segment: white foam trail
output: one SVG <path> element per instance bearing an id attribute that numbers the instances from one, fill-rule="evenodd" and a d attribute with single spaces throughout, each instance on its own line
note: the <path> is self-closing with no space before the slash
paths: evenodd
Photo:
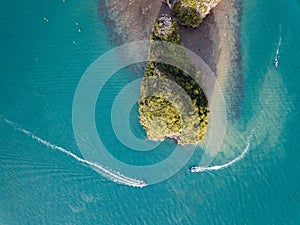
<path id="1" fill-rule="evenodd" d="M 190 172 L 201 172 L 217 170 L 223 169 L 228 167 L 244 158 L 244 157 L 249 150 L 250 148 L 250 142 L 253 136 L 253 131 L 254 133 L 255 129 L 253 129 L 247 139 L 247 143 L 245 148 L 243 152 L 237 157 L 231 161 L 227 163 L 222 165 L 218 165 L 209 167 L 195 166 L 190 168 Z"/>
<path id="2" fill-rule="evenodd" d="M 79 157 L 73 153 L 64 148 L 51 143 L 37 136 L 31 132 L 25 129 L 24 129 L 17 124 L 7 119 L 0 115 L 0 116 L 3 120 L 5 122 L 10 125 L 16 130 L 20 132 L 25 134 L 38 142 L 54 150 L 57 150 L 64 153 L 78 161 L 82 163 L 92 167 L 98 171 L 102 174 L 115 182 L 135 187 L 144 187 L 148 185 L 145 181 L 132 178 L 126 176 L 120 173 L 121 172 L 112 171 L 96 163 L 94 163 Z"/>
<path id="3" fill-rule="evenodd" d="M 282 40 L 281 33 L 281 24 L 279 25 L 280 33 L 279 40 L 276 51 L 274 62 L 275 67 L 277 68 L 279 64 L 279 53 Z"/>

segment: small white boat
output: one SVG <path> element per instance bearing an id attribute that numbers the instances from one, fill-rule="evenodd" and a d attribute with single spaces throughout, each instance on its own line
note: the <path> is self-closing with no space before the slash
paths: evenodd
<path id="1" fill-rule="evenodd" d="M 197 167 L 195 166 L 191 167 L 189 169 L 190 172 L 197 172 Z"/>
<path id="2" fill-rule="evenodd" d="M 277 56 L 274 61 L 274 64 L 277 69 L 279 62 Z"/>
<path id="3" fill-rule="evenodd" d="M 207 171 L 207 167 L 195 166 L 193 166 L 189 168 L 189 171 L 192 172 L 200 172 Z"/>

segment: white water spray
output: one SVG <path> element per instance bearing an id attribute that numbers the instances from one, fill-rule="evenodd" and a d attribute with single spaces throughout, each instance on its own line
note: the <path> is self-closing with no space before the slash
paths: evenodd
<path id="1" fill-rule="evenodd" d="M 231 161 L 225 164 L 221 165 L 212 166 L 210 167 L 194 166 L 190 168 L 190 172 L 201 172 L 217 170 L 223 169 L 228 167 L 244 158 L 244 157 L 249 150 L 250 148 L 250 142 L 253 137 L 253 131 L 254 133 L 255 129 L 253 129 L 250 134 L 247 138 L 247 141 L 246 146 L 244 150 L 241 154 Z"/>
<path id="2" fill-rule="evenodd" d="M 38 142 L 54 150 L 57 150 L 64 153 L 78 161 L 86 165 L 93 167 L 94 169 L 102 174 L 115 182 L 135 187 L 144 187 L 148 185 L 145 181 L 132 178 L 126 176 L 120 173 L 121 172 L 112 171 L 96 163 L 83 159 L 71 152 L 64 148 L 51 143 L 37 136 L 31 132 L 25 129 L 24 129 L 17 124 L 11 121 L 0 115 L 0 118 L 2 118 L 4 122 L 5 122 L 10 125 L 16 130 L 24 134 L 25 134 Z"/>

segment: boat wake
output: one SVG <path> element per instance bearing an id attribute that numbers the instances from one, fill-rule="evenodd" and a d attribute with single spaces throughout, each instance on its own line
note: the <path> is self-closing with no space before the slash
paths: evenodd
<path id="1" fill-rule="evenodd" d="M 274 63 L 275 67 L 277 68 L 279 64 L 279 53 L 282 40 L 281 33 L 281 23 L 279 26 L 280 32 L 280 34 L 278 43 L 275 56 Z"/>
<path id="2" fill-rule="evenodd" d="M 225 164 L 221 165 L 212 166 L 210 167 L 194 166 L 189 169 L 190 172 L 202 172 L 209 171 L 220 170 L 228 167 L 244 158 L 244 157 L 249 150 L 250 148 L 250 144 L 251 140 L 253 137 L 253 132 L 256 130 L 254 129 L 253 129 L 250 134 L 247 138 L 247 141 L 246 146 L 244 150 L 241 154 L 231 161 Z"/>
<path id="3" fill-rule="evenodd" d="M 129 186 L 138 187 L 142 187 L 140 188 L 147 186 L 147 184 L 145 181 L 132 178 L 126 176 L 117 171 L 113 171 L 93 162 L 91 162 L 80 157 L 64 148 L 51 143 L 37 136 L 31 132 L 25 129 L 24 129 L 17 124 L 11 121 L 0 115 L 0 118 L 2 118 L 4 122 L 5 122 L 10 125 L 16 130 L 24 134 L 25 134 L 38 142 L 54 150 L 57 150 L 64 153 L 83 164 L 87 165 L 91 167 L 96 171 L 100 173 L 104 176 L 117 183 L 124 184 Z"/>

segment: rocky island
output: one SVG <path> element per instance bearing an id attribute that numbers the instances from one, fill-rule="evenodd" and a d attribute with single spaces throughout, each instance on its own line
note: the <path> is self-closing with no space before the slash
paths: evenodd
<path id="1" fill-rule="evenodd" d="M 114 39 L 120 44 L 143 39 L 163 40 L 178 44 L 190 49 L 203 59 L 217 77 L 222 88 L 227 94 L 226 102 L 230 119 L 238 118 L 239 112 L 239 104 L 243 91 L 243 81 L 241 73 L 241 58 L 239 46 L 239 42 L 241 11 L 241 0 L 235 0 L 154 0 L 150 2 L 146 0 L 132 0 L 128 1 L 103 1 L 100 7 L 100 12 L 110 26 Z M 141 87 L 140 112 L 140 121 L 147 133 L 148 138 L 154 140 L 163 140 L 167 138 L 176 139 L 179 144 L 197 143 L 202 140 L 206 131 L 208 111 L 204 111 L 206 97 L 202 98 L 194 96 L 190 90 L 197 90 L 201 93 L 201 87 L 196 87 L 193 80 L 184 73 L 169 66 L 149 61 L 132 75 L 144 74 L 144 80 Z M 180 105 L 183 97 L 177 93 L 178 98 L 177 105 L 164 100 L 170 93 L 171 87 L 170 82 L 174 82 L 184 89 L 192 100 L 194 111 L 184 118 L 180 118 L 176 109 L 188 108 L 186 104 Z M 155 97 L 146 96 L 149 92 L 149 84 L 154 81 L 149 81 L 149 77 L 165 77 L 170 85 L 161 80 L 160 85 L 168 90 L 155 93 Z M 169 29 L 162 29 L 163 32 L 158 31 L 166 25 Z M 149 50 L 149 54 L 155 50 L 152 46 Z M 156 116 L 156 119 L 150 119 L 150 115 Z M 174 79 L 182 79 L 182 83 Z M 193 123 L 188 119 L 196 120 Z M 165 36 L 161 36 L 166 30 Z M 202 108 L 202 112 L 198 109 Z"/>
<path id="2" fill-rule="evenodd" d="M 175 139 L 178 144 L 196 144 L 204 138 L 208 119 L 208 101 L 203 91 L 197 82 L 185 72 L 171 65 L 153 61 L 148 61 L 147 63 L 143 81 L 141 87 L 141 98 L 139 102 L 140 121 L 147 133 L 147 137 L 152 140 L 163 140 L 167 138 Z M 173 18 L 166 14 L 163 14 L 154 25 L 153 31 L 151 35 L 151 39 L 152 43 L 150 47 L 149 57 L 160 55 L 160 46 L 154 46 L 153 41 L 158 40 L 170 42 L 175 44 L 182 45 L 182 41 L 178 31 L 177 19 Z M 200 76 L 200 71 L 196 69 L 189 59 L 184 51 L 173 49 L 176 53 L 177 58 L 183 61 L 188 68 L 192 68 L 194 74 L 198 77 Z M 191 105 L 187 104 L 189 97 L 191 100 Z M 176 88 L 177 84 L 180 88 Z M 169 101 L 173 98 L 173 101 Z"/>
<path id="3" fill-rule="evenodd" d="M 148 138 L 152 140 L 163 140 L 167 138 L 176 140 L 178 144 L 196 144 L 203 140 L 208 122 L 208 117 L 209 113 L 208 106 L 208 101 L 203 90 L 198 83 L 187 73 L 173 66 L 153 61 L 148 61 L 147 63 L 143 81 L 141 87 L 141 98 L 139 102 L 140 121 L 146 131 Z M 209 12 L 211 8 L 215 7 L 218 1 L 208 1 L 181 0 L 177 1 L 165 1 L 171 10 L 171 15 L 163 14 L 155 23 L 150 38 L 152 42 L 156 40 L 171 42 L 179 45 L 183 45 L 178 29 L 178 23 L 193 27 L 199 26 L 203 19 Z M 174 49 L 178 58 L 184 61 L 187 66 L 193 69 L 197 77 L 201 76 L 200 71 L 196 69 L 184 52 Z M 151 45 L 149 52 L 150 56 L 159 54 L 159 47 Z M 176 91 L 170 86 L 173 81 L 183 89 Z M 190 98 L 192 103 L 188 107 L 187 100 L 185 94 Z M 159 87 L 154 97 L 153 87 Z M 172 103 L 170 101 L 170 95 L 176 96 Z"/>

